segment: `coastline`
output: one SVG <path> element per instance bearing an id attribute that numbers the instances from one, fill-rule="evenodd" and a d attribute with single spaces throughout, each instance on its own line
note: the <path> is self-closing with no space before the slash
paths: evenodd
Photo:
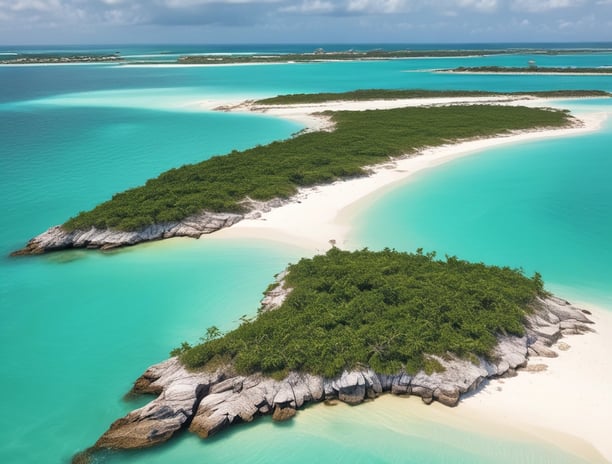
<path id="1" fill-rule="evenodd" d="M 461 431 L 467 431 L 484 439 L 505 440 L 515 442 L 515 446 L 519 446 L 523 443 L 530 444 L 536 443 L 558 449 L 563 452 L 575 456 L 583 462 L 598 463 L 608 463 L 608 459 L 592 444 L 587 439 L 557 430 L 539 428 L 536 424 L 520 425 L 511 418 L 495 416 L 484 411 L 474 414 L 466 408 L 467 404 L 465 399 L 458 407 L 452 409 L 436 403 L 426 405 L 417 397 L 399 397 L 389 394 L 383 394 L 374 401 L 364 403 L 355 408 L 338 402 L 332 407 L 322 404 L 316 404 L 300 412 L 297 421 L 307 423 L 320 423 L 322 417 L 331 421 L 336 419 L 339 414 L 344 414 L 343 421 L 357 421 L 364 426 L 380 427 L 386 429 L 399 438 L 420 433 L 417 427 L 422 427 L 424 423 L 434 427 L 452 428 Z M 453 435 L 439 434 L 439 439 L 446 444 L 450 441 L 453 446 L 461 447 L 470 445 L 455 441 Z M 518 377 L 531 374 L 520 372 Z M 484 389 L 477 395 L 486 394 Z"/>
<path id="2" fill-rule="evenodd" d="M 245 219 L 228 228 L 220 230 L 207 239 L 239 238 L 272 240 L 298 246 L 311 251 L 320 252 L 329 248 L 331 241 L 341 247 L 353 247 L 349 236 L 351 220 L 357 212 L 365 208 L 387 191 L 410 180 L 412 176 L 422 171 L 493 147 L 554 137 L 573 136 L 598 130 L 608 116 L 602 112 L 576 117 L 581 126 L 562 129 L 529 131 L 490 138 L 472 140 L 426 149 L 412 156 L 393 160 L 387 163 L 373 167 L 369 176 L 303 189 L 286 204 L 262 213 L 257 219 Z M 461 98 L 392 100 L 359 101 L 277 106 L 255 106 L 248 102 L 233 106 L 215 107 L 228 111 L 252 112 L 294 120 L 306 125 L 306 130 L 325 130 L 329 128 L 329 120 L 317 113 L 328 110 L 341 111 L 364 111 L 370 109 L 387 109 L 410 105 L 415 106 L 460 103 L 492 103 L 532 106 L 546 106 L 548 100 L 536 98 L 480 97 Z"/>
<path id="3" fill-rule="evenodd" d="M 596 332 L 564 339 L 571 348 L 562 350 L 556 345 L 557 358 L 533 358 L 529 363 L 547 365 L 544 372 L 520 372 L 516 378 L 493 380 L 476 394 L 464 399 L 458 408 L 443 413 L 429 408 L 426 416 L 446 420 L 451 414 L 458 423 L 469 424 L 487 434 L 493 426 L 520 439 L 527 437 L 553 445 L 593 462 L 612 462 L 612 444 L 608 438 L 606 424 L 612 412 L 612 402 L 606 390 L 612 382 L 612 374 L 608 368 L 608 353 L 612 353 L 612 314 L 603 309 L 580 303 L 592 312 Z M 207 238 L 207 240 L 250 239 L 280 242 L 318 253 L 325 251 L 333 243 L 341 247 L 353 248 L 358 245 L 350 240 L 351 219 L 361 210 L 368 207 L 388 191 L 408 181 L 419 172 L 492 147 L 554 137 L 571 136 L 598 130 L 608 116 L 604 113 L 593 113 L 588 115 L 580 115 L 581 127 L 557 130 L 527 132 L 489 139 L 475 140 L 425 150 L 417 156 L 402 159 L 377 167 L 371 176 L 346 181 L 302 191 L 295 201 L 262 214 L 259 219 L 246 219 Z M 398 411 L 406 407 L 405 399 L 391 397 L 380 406 Z M 510 103 L 542 106 L 547 101 L 540 99 L 529 99 Z M 301 114 L 293 109 L 279 112 L 296 120 Z M 303 122 L 313 115 L 305 111 Z M 354 110 L 357 102 L 351 102 L 350 108 Z M 269 110 L 266 114 L 279 114 Z"/>
<path id="4" fill-rule="evenodd" d="M 419 409 L 413 402 L 406 403 L 405 396 L 419 397 L 427 405 L 437 402 L 446 406 L 456 406 L 461 399 L 480 391 L 489 378 L 514 376 L 516 371 L 528 365 L 534 356 L 550 356 L 550 346 L 560 339 L 570 341 L 580 334 L 592 331 L 592 322 L 581 309 L 553 296 L 542 296 L 534 301 L 535 312 L 525 319 L 526 334 L 522 336 L 500 335 L 491 360 L 480 358 L 478 363 L 456 358 L 435 357 L 446 370 L 427 374 L 422 370 L 412 376 L 402 371 L 395 374 L 381 374 L 365 367 L 343 372 L 332 378 L 290 371 L 284 379 L 274 379 L 258 373 L 239 375 L 228 365 L 218 367 L 214 370 L 189 370 L 175 357 L 149 367 L 134 383 L 131 394 L 153 393 L 158 396 L 146 405 L 115 421 L 93 446 L 74 457 L 77 463 L 107 449 L 136 449 L 154 446 L 170 440 L 177 432 L 186 429 L 202 438 L 207 438 L 236 423 L 250 422 L 260 415 L 272 415 L 273 420 L 282 422 L 291 418 L 307 404 L 325 403 L 332 405 L 343 403 L 351 405 L 366 404 L 360 423 L 388 429 L 395 434 L 412 434 L 415 430 L 409 423 L 416 416 L 422 417 L 421 421 L 452 428 L 468 430 L 469 434 L 496 436 L 519 447 L 521 443 L 540 443 L 545 446 L 558 448 L 566 454 L 583 457 L 582 462 L 605 462 L 601 455 L 582 439 L 573 437 L 560 439 L 560 432 L 547 432 L 548 442 L 529 430 L 518 430 L 512 425 L 505 424 L 505 417 L 489 419 L 456 414 L 447 408 Z M 264 310 L 273 310 L 287 293 L 273 289 L 262 302 Z M 382 408 L 367 405 L 379 397 L 383 398 Z M 349 421 L 352 410 L 339 416 L 339 421 Z M 329 410 L 316 409 L 317 413 L 330 414 Z M 396 395 L 401 405 L 388 397 Z M 277 279 L 280 283 L 284 277 L 280 274 Z"/>
<path id="5" fill-rule="evenodd" d="M 609 395 L 609 386 L 612 382 L 612 374 L 609 368 L 609 355 L 612 351 L 612 312 L 580 302 L 579 306 L 586 307 L 592 314 L 588 316 L 595 322 L 595 332 L 562 339 L 571 348 L 564 350 L 559 350 L 560 343 L 552 348 L 560 355 L 556 358 L 535 358 L 529 363 L 547 365 L 546 370 L 541 372 L 520 372 L 516 378 L 492 380 L 482 391 L 464 400 L 454 412 L 470 420 L 489 420 L 513 426 L 522 431 L 528 431 L 540 439 L 551 442 L 561 447 L 572 446 L 569 442 L 561 443 L 553 439 L 551 432 L 577 438 L 591 444 L 608 462 L 612 462 L 612 443 L 609 438 L 609 429 L 606 425 L 612 412 L 612 400 Z"/>
<path id="6" fill-rule="evenodd" d="M 443 74 L 453 74 L 476 75 L 527 75 L 558 76 L 609 76 L 612 72 L 603 72 L 599 73 L 595 72 L 556 72 L 554 71 L 550 72 L 540 71 L 536 72 L 506 71 L 464 71 L 442 70 L 436 70 L 432 72 Z"/>

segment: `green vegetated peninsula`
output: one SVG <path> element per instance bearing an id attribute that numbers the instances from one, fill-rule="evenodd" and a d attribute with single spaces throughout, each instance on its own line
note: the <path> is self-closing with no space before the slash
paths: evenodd
<path id="1" fill-rule="evenodd" d="M 492 136 L 502 133 L 539 127 L 558 127 L 567 124 L 569 116 L 566 112 L 544 109 L 475 105 L 471 106 L 427 108 L 406 108 L 376 111 L 336 112 L 331 115 L 336 126 L 334 131 L 303 134 L 291 139 L 211 158 L 205 161 L 165 172 L 157 178 L 150 180 L 143 186 L 120 193 L 91 211 L 82 213 L 63 224 L 66 231 L 91 227 L 116 229 L 129 231 L 157 223 L 180 220 L 201 211 L 244 213 L 248 207 L 242 202 L 247 198 L 259 201 L 290 197 L 296 193 L 298 188 L 333 182 L 339 179 L 365 175 L 364 168 L 425 147 L 435 146 L 455 140 Z"/>
<path id="2" fill-rule="evenodd" d="M 148 404 L 115 421 L 91 448 L 74 459 L 76 463 L 108 450 L 150 447 L 168 440 L 176 433 L 186 428 L 204 439 L 231 425 L 254 420 L 257 416 L 270 415 L 277 421 L 291 419 L 304 404 L 323 401 L 357 404 L 385 393 L 420 396 L 426 404 L 436 401 L 455 407 L 463 394 L 477 389 L 486 378 L 514 375 L 516 370 L 526 366 L 530 355 L 557 356 L 550 346 L 563 336 L 591 331 L 586 313 L 546 293 L 539 273 L 528 279 L 518 270 L 463 261 L 453 256 L 439 261 L 433 253 L 403 253 L 388 249 L 380 251 L 343 251 L 334 247 L 324 255 L 301 260 L 281 273 L 267 290 L 258 314 L 251 319 L 243 317 L 237 328 L 223 335 L 215 326 L 206 330 L 201 343 L 193 347 L 186 343 L 172 353 L 173 357 L 148 369 L 135 383 L 132 392 L 159 395 Z"/>
<path id="3" fill-rule="evenodd" d="M 573 119 L 566 111 L 515 106 L 481 105 L 418 107 L 382 110 L 327 113 L 336 126 L 332 132 L 304 133 L 290 139 L 210 158 L 202 162 L 183 166 L 166 172 L 142 186 L 119 193 L 90 211 L 80 213 L 61 226 L 57 226 L 31 240 L 25 248 L 15 254 L 30 254 L 75 247 L 110 248 L 175 236 L 198 236 L 229 226 L 243 218 L 257 202 L 285 202 L 303 188 L 368 174 L 368 167 L 387 161 L 391 158 L 414 154 L 421 149 L 473 138 L 491 137 L 516 131 L 569 126 Z"/>
<path id="4" fill-rule="evenodd" d="M 354 91 L 335 93 L 300 94 L 287 94 L 254 101 L 254 105 L 285 105 L 322 103 L 334 101 L 363 101 L 378 100 L 411 99 L 453 98 L 472 97 L 517 97 L 528 96 L 544 98 L 574 98 L 607 97 L 612 96 L 609 92 L 598 90 L 563 90 L 519 92 L 503 92 L 451 90 L 438 91 L 440 90 L 412 89 L 407 90 L 401 89 L 362 89 Z"/>

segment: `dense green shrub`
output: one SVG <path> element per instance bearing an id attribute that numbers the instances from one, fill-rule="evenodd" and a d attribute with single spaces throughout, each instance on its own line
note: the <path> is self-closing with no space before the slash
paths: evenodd
<path id="1" fill-rule="evenodd" d="M 255 104 L 272 105 L 318 103 L 333 101 L 356 101 L 402 99 L 433 98 L 485 97 L 526 95 L 540 97 L 564 98 L 575 97 L 609 97 L 610 93 L 597 90 L 566 90 L 544 91 L 514 92 L 507 92 L 503 93 L 483 91 L 441 90 L 411 89 L 362 89 L 353 91 L 337 93 L 297 94 L 281 95 L 256 101 Z M 485 70 L 485 68 L 458 68 L 451 71 Z"/>
<path id="2" fill-rule="evenodd" d="M 259 314 L 255 320 L 244 320 L 238 328 L 219 338 L 210 339 L 192 348 L 186 344 L 175 352 L 188 367 L 194 368 L 217 362 L 220 358 L 232 360 L 237 370 L 245 374 L 260 371 L 270 375 L 283 376 L 289 369 L 334 377 L 344 369 L 368 365 L 380 373 L 394 373 L 403 368 L 413 373 L 421 369 L 432 370 L 436 367 L 427 361 L 427 354 L 445 355 L 450 353 L 469 359 L 479 356 L 489 356 L 499 334 L 522 334 L 524 317 L 535 297 L 543 292 L 541 277 L 537 274 L 530 280 L 517 270 L 471 263 L 449 256 L 444 261 L 435 259 L 435 254 L 406 254 L 387 249 L 377 252 L 365 250 L 350 252 L 333 248 L 325 254 L 290 265 L 285 285 L 293 290 L 279 309 Z"/>
<path id="3" fill-rule="evenodd" d="M 247 197 L 257 200 L 269 200 L 275 198 L 287 198 L 295 194 L 298 188 L 364 175 L 363 167 L 383 162 L 392 157 L 413 152 L 422 147 L 439 145 L 462 139 L 491 136 L 514 130 L 523 130 L 538 127 L 558 127 L 568 124 L 569 116 L 565 112 L 534 108 L 485 105 L 422 108 L 424 107 L 360 112 L 338 112 L 330 114 L 336 124 L 336 130 L 329 132 L 306 133 L 290 139 L 216 157 L 197 163 L 170 170 L 138 187 L 119 193 L 90 211 L 81 213 L 64 224 L 66 230 L 86 229 L 92 226 L 122 230 L 135 230 L 155 223 L 178 221 L 203 210 L 214 212 L 243 212 L 242 201 Z"/>

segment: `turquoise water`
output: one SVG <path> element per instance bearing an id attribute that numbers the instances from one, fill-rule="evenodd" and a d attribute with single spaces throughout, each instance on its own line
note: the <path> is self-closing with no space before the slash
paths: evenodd
<path id="1" fill-rule="evenodd" d="M 337 91 L 368 87 L 478 88 L 504 90 L 589 87 L 612 90 L 610 77 L 484 77 L 431 74 L 421 70 L 465 64 L 527 62 L 528 56 L 451 60 L 399 60 L 390 62 L 203 68 L 92 66 L 0 67 L 0 312 L 1 407 L 0 426 L 0 461 L 10 463 L 68 462 L 72 454 L 91 445 L 112 421 L 137 405 L 121 399 L 135 378 L 149 365 L 164 359 L 182 340 L 196 341 L 208 325 L 230 329 L 243 314 L 254 314 L 261 294 L 274 274 L 302 255 L 303 251 L 263 241 L 177 240 L 111 253 L 76 251 L 25 259 L 8 259 L 7 254 L 44 229 L 166 169 L 237 149 L 286 137 L 300 129 L 296 124 L 271 118 L 195 111 L 195 101 L 233 96 L 260 96 L 286 92 Z M 420 246 L 471 258 L 541 270 L 548 282 L 597 302 L 609 302 L 610 250 L 610 188 L 606 178 L 610 165 L 604 150 L 612 128 L 608 125 L 603 133 L 507 148 L 445 165 L 391 193 L 366 212 L 389 224 L 376 232 L 361 224 L 354 231 L 363 244 L 410 249 Z M 313 408 L 288 426 L 277 426 L 265 419 L 205 443 L 188 435 L 159 450 L 110 456 L 108 463 L 170 463 L 240 461 L 251 463 L 324 461 L 347 462 L 578 462 L 549 444 L 502 439 L 463 427 L 443 426 L 423 418 L 400 420 L 379 410 L 366 417 L 356 408 L 319 411 Z M 604 65 L 611 55 L 603 53 L 579 58 L 581 65 Z M 579 111 L 601 110 L 603 104 L 582 103 L 573 105 Z M 577 56 L 563 55 L 549 58 L 557 63 L 572 64 Z M 406 219 L 389 217 L 399 203 Z M 459 197 L 462 209 L 447 196 Z"/>
<path id="2" fill-rule="evenodd" d="M 550 288 L 570 297 L 599 304 L 612 309 L 610 286 L 612 279 L 612 185 L 609 181 L 612 164 L 609 154 L 612 126 L 608 120 L 605 129 L 598 133 L 568 138 L 558 138 L 518 144 L 485 151 L 419 174 L 404 185 L 383 196 L 356 220 L 358 241 L 373 248 L 388 246 L 403 250 L 412 251 L 419 247 L 472 260 L 523 268 L 529 276 L 538 270 Z M 605 101 L 590 105 L 612 113 L 612 105 Z"/>

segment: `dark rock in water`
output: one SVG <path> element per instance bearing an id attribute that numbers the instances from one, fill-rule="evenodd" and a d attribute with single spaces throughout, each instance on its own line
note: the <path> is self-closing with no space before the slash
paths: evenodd
<path id="1" fill-rule="evenodd" d="M 272 417 L 273 420 L 280 422 L 289 420 L 296 415 L 296 409 L 289 407 L 284 408 L 277 406 L 274 411 Z"/>
<path id="2" fill-rule="evenodd" d="M 592 323 L 582 311 L 557 298 L 547 298 L 536 301 L 537 309 L 527 317 L 525 337 L 501 336 L 490 360 L 479 359 L 476 363 L 450 356 L 432 358 L 443 367 L 443 371 L 430 374 L 421 371 L 412 376 L 403 371 L 392 375 L 378 374 L 368 368 L 345 371 L 335 379 L 293 372 L 282 380 L 276 380 L 257 374 L 246 376 L 235 375 L 229 365 L 212 372 L 190 372 L 175 357 L 151 367 L 134 383 L 133 392 L 160 394 L 156 399 L 113 423 L 90 451 L 94 452 L 107 449 L 125 449 L 149 447 L 168 440 L 178 431 L 186 428 L 202 437 L 208 437 L 235 423 L 250 422 L 260 415 L 271 414 L 274 420 L 286 420 L 295 416 L 297 409 L 308 403 L 342 401 L 349 404 L 357 404 L 386 392 L 401 395 L 410 394 L 418 396 L 427 404 L 437 401 L 448 406 L 456 406 L 464 394 L 478 389 L 486 378 L 516 375 L 517 370 L 525 367 L 529 356 L 551 356 L 554 352 L 548 347 L 567 332 L 580 333 L 593 330 L 587 326 Z M 275 298 L 280 302 L 284 296 L 279 293 Z"/>

